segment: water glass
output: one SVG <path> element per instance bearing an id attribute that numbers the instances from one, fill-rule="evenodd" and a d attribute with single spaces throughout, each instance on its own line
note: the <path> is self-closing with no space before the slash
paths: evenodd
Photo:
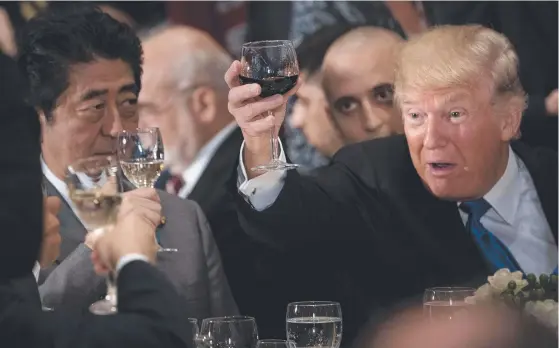
<path id="1" fill-rule="evenodd" d="M 198 348 L 256 348 L 256 344 L 258 340 L 258 335 L 256 323 L 254 318 L 245 316 L 230 316 L 226 317 L 220 317 L 203 319 L 199 334 L 198 335 L 196 341 Z"/>
<path id="2" fill-rule="evenodd" d="M 455 316 L 465 312 L 469 306 L 465 301 L 466 297 L 473 296 L 476 290 L 474 288 L 462 287 L 436 287 L 426 289 L 424 293 L 423 304 L 423 313 L 431 320 L 452 320 Z"/>
<path id="3" fill-rule="evenodd" d="M 286 323 L 287 339 L 295 343 L 296 347 L 320 347 L 337 348 L 340 346 L 342 337 L 342 314 L 340 304 L 336 302 L 318 301 L 312 301 L 308 302 L 296 302 L 288 304 L 286 319 Z"/>

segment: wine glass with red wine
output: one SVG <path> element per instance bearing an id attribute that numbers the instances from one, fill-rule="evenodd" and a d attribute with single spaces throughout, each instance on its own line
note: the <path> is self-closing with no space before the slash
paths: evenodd
<path id="1" fill-rule="evenodd" d="M 291 90 L 297 83 L 299 73 L 299 69 L 295 49 L 291 41 L 287 40 L 272 40 L 268 41 L 261 41 L 251 42 L 243 44 L 241 61 L 242 67 L 239 78 L 242 85 L 256 83 L 261 86 L 261 92 L 260 97 L 264 98 L 272 96 L 276 94 L 285 94 Z M 275 127 L 271 129 L 271 161 L 267 164 L 252 168 L 252 170 L 259 171 L 266 171 L 285 170 L 297 168 L 297 165 L 280 160 L 279 155 L 279 145 Z M 268 115 L 273 115 L 272 111 L 268 111 Z"/>

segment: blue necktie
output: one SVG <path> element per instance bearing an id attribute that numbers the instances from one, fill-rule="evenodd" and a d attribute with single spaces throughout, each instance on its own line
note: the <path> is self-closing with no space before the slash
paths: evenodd
<path id="1" fill-rule="evenodd" d="M 512 272 L 521 270 L 515 258 L 504 244 L 481 224 L 480 219 L 491 207 L 489 203 L 484 199 L 479 199 L 475 201 L 464 202 L 459 207 L 469 215 L 466 228 L 471 234 L 489 266 L 493 272 L 503 268 L 507 268 Z"/>

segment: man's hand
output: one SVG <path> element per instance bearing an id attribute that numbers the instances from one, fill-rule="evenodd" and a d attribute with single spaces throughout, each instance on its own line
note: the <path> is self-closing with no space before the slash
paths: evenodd
<path id="1" fill-rule="evenodd" d="M 144 255 L 153 263 L 158 248 L 155 238 L 155 232 L 161 221 L 161 206 L 157 192 L 153 189 L 139 189 L 123 194 L 123 199 L 118 216 L 116 225 L 101 234 L 90 233 L 85 242 L 93 247 L 92 260 L 97 274 L 103 274 L 109 271 L 114 271 L 119 260 L 124 256 L 130 254 L 139 254 Z"/>
<path id="2" fill-rule="evenodd" d="M 245 149 L 244 158 L 245 166 L 249 168 L 269 162 L 271 150 L 270 145 L 270 130 L 275 126 L 276 136 L 282 124 L 285 116 L 287 100 L 290 96 L 295 94 L 298 89 L 300 84 L 300 79 L 294 88 L 284 95 L 276 95 L 265 98 L 260 98 L 261 88 L 258 84 L 241 85 L 239 79 L 242 64 L 238 61 L 234 61 L 228 70 L 225 75 L 225 80 L 230 89 L 228 99 L 228 110 L 235 118 L 243 133 L 245 144 Z M 250 170 L 249 178 L 258 175 Z M 267 116 L 268 111 L 272 111 L 274 116 Z"/>
<path id="3" fill-rule="evenodd" d="M 550 93 L 546 98 L 545 103 L 547 113 L 551 116 L 557 116 L 558 114 L 559 102 L 559 97 L 558 90 L 556 89 Z"/>
<path id="4" fill-rule="evenodd" d="M 51 196 L 44 199 L 44 217 L 43 236 L 39 260 L 41 268 L 45 268 L 51 266 L 58 257 L 59 256 L 61 240 L 60 231 L 60 223 L 57 217 L 60 208 L 61 200 L 57 197 Z"/>

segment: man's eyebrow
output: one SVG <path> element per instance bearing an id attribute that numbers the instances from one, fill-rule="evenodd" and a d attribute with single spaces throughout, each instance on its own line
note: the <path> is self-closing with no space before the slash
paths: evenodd
<path id="1" fill-rule="evenodd" d="M 138 96 L 139 90 L 136 84 L 132 83 L 133 84 L 128 84 L 123 86 L 120 88 L 118 93 L 132 92 L 133 93 Z"/>
<path id="2" fill-rule="evenodd" d="M 106 95 L 108 92 L 107 88 L 103 90 L 89 90 L 79 99 L 82 101 L 87 101 L 95 98 L 101 96 Z"/>

